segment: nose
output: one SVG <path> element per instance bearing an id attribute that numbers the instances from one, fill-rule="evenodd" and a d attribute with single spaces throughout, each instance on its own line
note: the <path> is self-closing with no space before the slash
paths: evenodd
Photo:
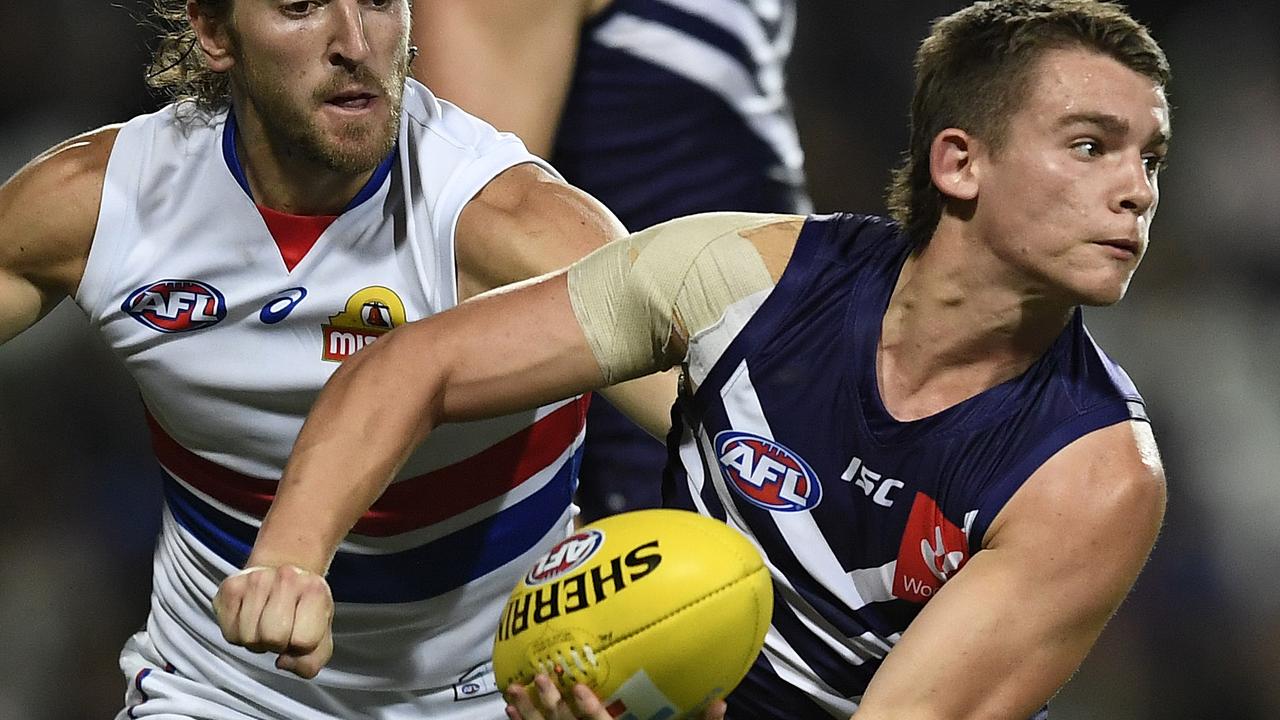
<path id="1" fill-rule="evenodd" d="M 358 0 L 338 0 L 331 4 L 332 12 L 330 16 L 333 26 L 329 49 L 329 61 L 334 65 L 351 69 L 366 62 L 370 54 L 370 49 L 364 26 L 364 20 Z"/>
<path id="2" fill-rule="evenodd" d="M 1149 173 L 1144 158 L 1139 155 L 1131 158 L 1126 156 L 1121 170 L 1122 178 L 1113 203 L 1113 210 L 1117 212 L 1130 212 L 1136 215 L 1144 215 L 1154 205 L 1156 198 L 1156 180 L 1154 175 Z"/>

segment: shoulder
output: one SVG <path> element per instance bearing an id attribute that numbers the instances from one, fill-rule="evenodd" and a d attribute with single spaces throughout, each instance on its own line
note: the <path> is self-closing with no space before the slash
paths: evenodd
<path id="1" fill-rule="evenodd" d="M 1097 557 L 1146 558 L 1163 517 L 1166 497 L 1165 474 L 1150 424 L 1143 420 L 1127 420 L 1087 433 L 1061 449 L 1032 474 L 996 517 L 987 534 L 986 544 L 992 547 L 1028 536 L 1036 536 L 1064 550 L 1075 545 Z"/>
<path id="2" fill-rule="evenodd" d="M 73 292 L 94 236 L 107 166 L 120 126 L 113 125 L 79 135 L 49 149 L 24 167 L 0 189 L 0 265 L 43 284 L 58 286 L 62 290 Z"/>
<path id="3" fill-rule="evenodd" d="M 406 78 L 402 110 L 411 134 L 430 139 L 464 152 L 479 154 L 496 145 L 513 144 L 523 148 L 521 141 L 512 134 L 498 131 L 486 121 L 435 95 L 425 86 L 411 78 Z"/>

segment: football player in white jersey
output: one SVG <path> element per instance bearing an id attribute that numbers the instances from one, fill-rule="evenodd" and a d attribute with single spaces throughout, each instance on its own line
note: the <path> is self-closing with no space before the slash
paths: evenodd
<path id="1" fill-rule="evenodd" d="M 333 375 L 304 427 L 256 546 L 276 559 L 321 567 L 352 523 L 387 483 L 409 449 L 442 422 L 507 412 L 681 363 L 691 399 L 681 404 L 693 424 L 725 421 L 692 416 L 698 401 L 714 407 L 747 365 L 716 363 L 745 347 L 764 347 L 791 388 L 808 383 L 842 396 L 844 375 L 808 376 L 805 363 L 830 362 L 854 346 L 877 397 L 856 396 L 848 404 L 881 404 L 885 421 L 915 433 L 974 397 L 1013 400 L 1030 415 L 1085 412 L 1063 386 L 1101 387 L 1109 413 L 1044 456 L 1019 456 L 1014 487 L 954 565 L 931 568 L 945 584 L 929 589 L 900 633 L 853 637 L 832 617 L 864 590 L 901 605 L 903 596 L 883 580 L 836 566 L 822 578 L 823 615 L 805 614 L 802 630 L 820 642 L 783 647 L 772 629 L 765 646 L 779 662 L 775 690 L 812 692 L 811 711 L 784 714 L 748 712 L 743 717 L 849 717 L 856 720 L 1040 718 L 1045 702 L 1078 666 L 1133 583 L 1155 540 L 1165 508 L 1164 476 L 1153 435 L 1123 372 L 1097 361 L 1086 374 L 1064 369 L 1081 356 L 1102 357 L 1079 322 L 1079 305 L 1111 305 L 1123 296 L 1146 247 L 1170 131 L 1165 55 L 1145 31 L 1116 5 L 1085 0 L 991 0 L 940 20 L 920 50 L 909 166 L 896 180 L 898 225 L 863 216 L 810 217 L 716 214 L 679 219 L 610 244 L 562 272 L 404 327 Z M 831 517 L 800 546 L 776 538 L 785 524 L 819 523 L 817 508 L 784 517 L 748 507 L 714 471 L 718 461 L 705 442 L 680 448 L 690 480 L 703 478 L 694 501 L 722 501 L 729 521 L 762 539 L 784 609 L 809 610 L 796 590 L 803 578 L 777 572 L 782 563 L 847 530 L 844 545 L 898 544 L 898 537 L 859 537 L 866 517 Z M 511 718 L 610 717 L 597 699 L 576 686 L 572 702 L 543 676 L 535 696 L 511 687 Z M 767 421 L 789 417 L 791 436 L 867 434 L 841 417 L 775 414 L 758 395 L 740 412 Z M 862 257 L 877 257 L 874 280 L 885 306 L 859 307 L 853 299 L 863 284 L 809 284 L 807 278 L 845 277 L 872 263 Z M 823 682 L 844 665 L 876 668 L 853 692 L 836 694 Z M 787 345 L 835 316 L 827 345 L 804 344 L 811 355 L 788 361 Z M 825 482 L 876 513 L 875 500 L 841 476 L 839 464 Z M 840 334 L 852 307 L 875 318 L 853 339 Z M 1035 395 L 1000 395 L 1027 387 L 1062 400 L 1058 411 Z M 1013 429 L 983 425 L 970 431 L 979 443 Z M 886 648 L 874 658 L 859 653 L 858 639 Z M 319 608 L 287 619 L 322 625 Z M 831 315 L 803 313 L 826 295 Z M 807 664 L 806 653 L 825 654 L 826 666 Z M 783 378 L 748 376 L 757 388 Z M 394 404 L 371 400 L 394 387 Z M 961 454 L 957 474 L 976 472 Z"/>
<path id="2" fill-rule="evenodd" d="M 334 620 L 351 632 L 342 665 L 309 682 L 331 653 L 329 587 L 316 582 L 303 607 L 327 607 L 323 622 L 279 640 L 278 627 L 226 627 L 227 636 L 267 656 L 223 643 L 212 602 L 220 580 L 242 568 L 260 516 L 311 400 L 338 363 L 397 324 L 447 308 L 489 289 L 558 269 L 624 232 L 612 214 L 590 196 L 568 185 L 514 139 L 440 101 L 406 76 L 412 56 L 409 0 L 162 0 L 156 9 L 173 32 L 163 40 L 151 78 L 180 99 L 159 112 L 73 137 L 36 158 L 0 188 L 0 343 L 16 336 L 67 297 L 73 297 L 138 381 L 148 408 L 167 493 L 149 628 L 131 640 L 120 662 L 130 681 L 122 718 L 318 718 L 495 717 L 503 712 L 486 666 L 490 620 L 526 560 L 562 536 L 573 513 L 569 501 L 582 427 L 572 403 L 496 426 L 462 430 L 449 447 L 423 452 L 411 473 L 428 479 L 475 454 L 483 455 L 522 428 L 536 434 L 552 414 L 564 419 L 554 453 L 530 466 L 523 446 L 497 453 L 514 469 L 503 487 L 427 519 L 421 502 L 392 511 L 406 521 L 355 541 L 352 564 L 390 562 L 483 545 L 484 533 L 500 526 L 521 540 L 486 547 L 486 559 L 435 588 L 389 585 L 431 579 L 433 561 L 392 577 L 353 573 L 350 589 L 364 600 L 339 604 Z M 270 568 L 244 576 L 257 586 L 306 584 L 306 568 Z M 282 558 L 259 553 L 249 563 L 275 567 Z M 466 475 L 461 490 L 483 486 L 488 478 Z M 233 610 L 252 618 L 252 598 Z M 536 494 L 540 514 L 523 510 Z M 450 494 L 418 483 L 424 493 Z"/>

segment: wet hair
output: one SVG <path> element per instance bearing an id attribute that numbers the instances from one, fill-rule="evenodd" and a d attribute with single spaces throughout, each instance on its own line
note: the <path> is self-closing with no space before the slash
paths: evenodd
<path id="1" fill-rule="evenodd" d="M 915 247 L 923 247 L 936 229 L 946 200 L 931 180 L 930 149 L 935 136 L 946 128 L 956 127 L 984 140 L 997 153 L 1007 139 L 1008 121 L 1021 107 L 1041 56 L 1050 50 L 1081 48 L 1107 55 L 1164 88 L 1171 74 L 1165 54 L 1149 33 L 1118 4 L 1093 0 L 986 0 L 934 21 L 930 34 L 921 44 L 915 57 L 915 86 L 910 112 L 910 142 L 902 165 L 894 172 L 887 199 L 890 214 L 900 223 Z"/>
<path id="2" fill-rule="evenodd" d="M 230 102 L 229 78 L 226 74 L 213 71 L 207 65 L 195 32 L 187 17 L 185 0 L 153 0 L 149 23 L 159 31 L 158 43 L 146 73 L 146 82 L 152 88 L 165 94 L 170 101 L 190 101 L 204 111 L 215 111 L 225 108 Z M 197 0 L 201 12 L 220 23 L 229 19 L 233 0 Z"/>

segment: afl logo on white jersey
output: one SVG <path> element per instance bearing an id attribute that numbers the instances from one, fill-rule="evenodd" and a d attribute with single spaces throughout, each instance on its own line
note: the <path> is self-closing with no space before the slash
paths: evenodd
<path id="1" fill-rule="evenodd" d="M 128 295 L 121 307 L 123 311 L 146 326 L 163 333 L 176 333 L 196 330 L 213 325 L 225 318 L 227 312 L 224 297 L 217 289 L 201 281 L 186 279 L 168 279 L 155 282 L 137 289 Z"/>
<path id="2" fill-rule="evenodd" d="M 571 536 L 559 542 L 538 560 L 525 578 L 526 585 L 535 586 L 548 582 L 566 574 L 581 566 L 593 556 L 603 543 L 605 535 L 602 531 L 592 528 Z"/>
<path id="3" fill-rule="evenodd" d="M 815 473 L 799 455 L 776 441 L 746 432 L 727 430 L 716 434 L 714 442 L 721 471 L 728 485 L 752 504 L 773 511 L 796 512 L 814 509 L 822 499 L 821 486 Z"/>

